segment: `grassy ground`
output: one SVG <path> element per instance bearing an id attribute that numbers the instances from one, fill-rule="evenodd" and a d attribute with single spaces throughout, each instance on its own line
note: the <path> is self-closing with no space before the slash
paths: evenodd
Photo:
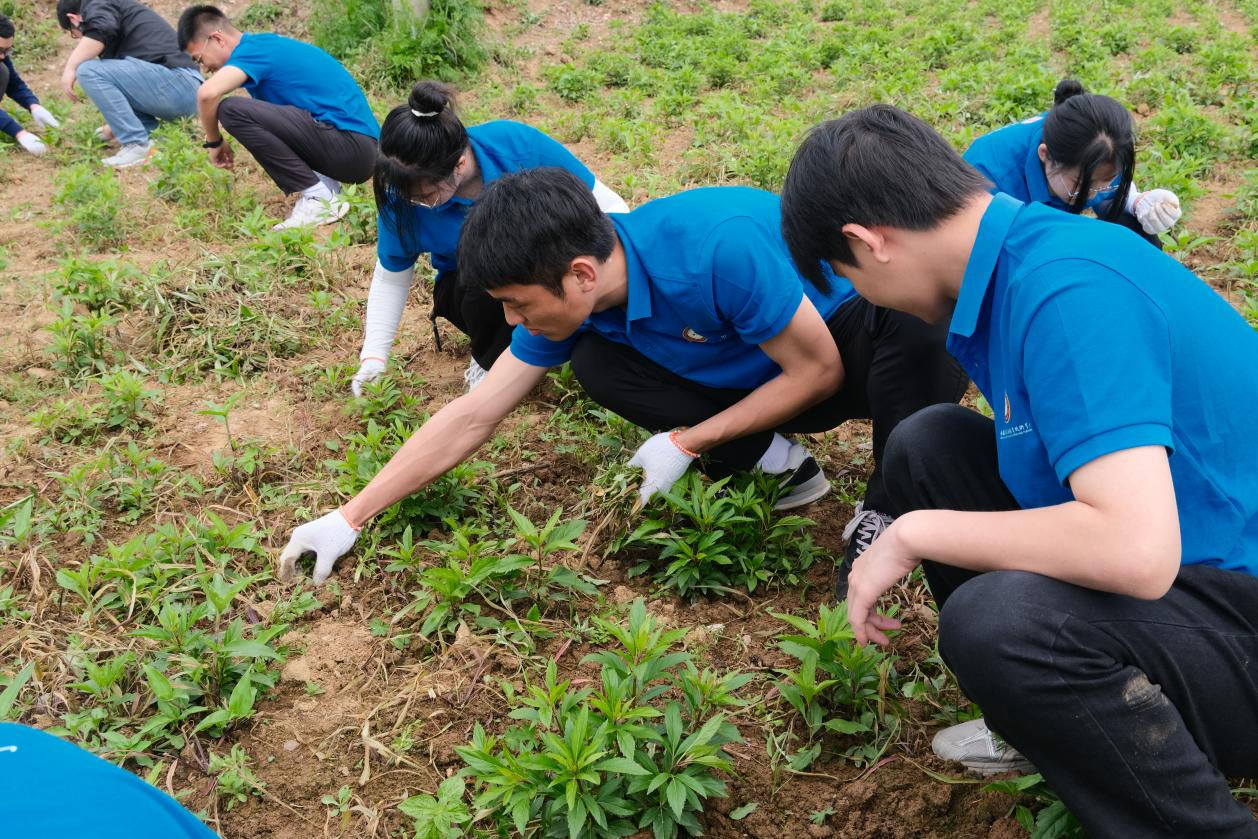
<path id="1" fill-rule="evenodd" d="M 632 826 L 589 836 L 702 824 L 709 836 L 1014 836 L 1068 829 L 1048 790 L 1017 781 L 988 790 L 931 759 L 928 740 L 939 726 L 974 715 L 934 653 L 935 612 L 916 580 L 892 593 L 907 624 L 888 653 L 854 649 L 840 613 L 824 608 L 841 531 L 868 473 L 868 428 L 858 422 L 809 440 L 837 490 L 798 521 L 768 517 L 765 487 L 743 485 L 720 501 L 709 484 L 688 481 L 673 502 L 631 513 L 632 475 L 621 466 L 641 435 L 587 401 L 566 373 L 556 372 L 469 465 L 383 516 L 324 588 L 275 582 L 272 559 L 292 528 L 358 489 L 426 414 L 460 391 L 467 348 L 448 326 L 439 352 L 425 318 L 431 295 L 419 282 L 398 340 L 392 375 L 361 400 L 349 399 L 374 242 L 374 211 L 367 190 L 354 190 L 348 222 L 316 233 L 268 231 L 288 207 L 251 160 L 233 175 L 209 169 L 191 126 L 164 127 L 153 165 L 116 174 L 100 168 L 93 109 L 55 96 L 58 65 L 68 51 L 43 3 L 0 0 L 19 22 L 17 64 L 65 124 L 42 161 L 0 144 L 0 312 L 0 714 L 58 731 L 174 793 L 226 837 L 514 835 L 516 814 L 561 836 L 573 811 L 587 828 L 622 812 Z M 931 121 L 961 148 L 979 133 L 1044 109 L 1057 79 L 1069 73 L 1131 105 L 1140 121 L 1138 184 L 1176 189 L 1187 209 L 1167 248 L 1258 322 L 1258 168 L 1254 0 L 872 0 L 652 5 L 627 1 L 518 0 L 484 7 L 483 68 L 463 80 L 465 119 L 522 118 L 560 138 L 633 204 L 699 183 L 744 183 L 775 189 L 801 132 L 817 120 L 871 100 L 894 101 Z M 372 30 L 372 3 L 290 8 L 261 0 L 243 12 L 254 26 L 338 41 L 383 114 L 420 66 L 436 71 L 479 57 L 430 33 L 420 56 L 405 38 Z M 451 32 L 477 19 L 475 8 L 448 2 L 433 7 Z M 594 773 L 573 790 L 548 785 L 567 761 Z"/>

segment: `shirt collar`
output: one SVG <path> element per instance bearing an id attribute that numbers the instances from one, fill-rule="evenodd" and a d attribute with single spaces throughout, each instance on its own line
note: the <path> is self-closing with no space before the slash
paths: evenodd
<path id="1" fill-rule="evenodd" d="M 1024 173 L 1028 189 L 1029 201 L 1037 203 L 1048 203 L 1056 197 L 1050 191 L 1043 164 L 1039 157 L 1038 150 L 1039 146 L 1043 141 L 1042 129 L 1032 134 L 1032 142 L 1028 144 L 1027 156 L 1024 165 Z"/>
<path id="2" fill-rule="evenodd" d="M 949 328 L 950 333 L 966 337 L 972 336 L 976 328 L 979 316 L 1006 237 L 1015 217 L 1024 205 L 1013 197 L 1003 193 L 995 193 L 980 223 L 974 244 L 965 271 Z"/>
<path id="3" fill-rule="evenodd" d="M 625 229 L 624 222 L 627 217 L 621 214 L 609 214 L 625 256 L 627 288 L 627 300 L 625 306 L 626 320 L 630 322 L 650 317 L 652 313 L 650 287 L 647 272 Z"/>

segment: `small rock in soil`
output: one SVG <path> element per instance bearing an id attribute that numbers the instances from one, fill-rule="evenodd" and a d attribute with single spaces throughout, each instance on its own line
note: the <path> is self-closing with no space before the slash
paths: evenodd
<path id="1" fill-rule="evenodd" d="M 300 682 L 302 683 L 313 680 L 313 675 L 309 664 L 302 658 L 296 658 L 288 662 L 283 668 L 281 672 L 281 680 L 285 681 Z"/>

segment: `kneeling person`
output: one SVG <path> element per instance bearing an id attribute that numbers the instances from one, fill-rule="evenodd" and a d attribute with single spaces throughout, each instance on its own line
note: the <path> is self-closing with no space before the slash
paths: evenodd
<path id="1" fill-rule="evenodd" d="M 915 318 L 871 307 L 842 279 L 828 273 L 814 285 L 801 281 L 781 237 L 777 196 L 741 187 L 701 188 L 649 203 L 627 215 L 602 213 L 587 184 L 567 170 L 540 168 L 505 175 L 487 189 L 466 220 L 457 254 L 463 279 L 499 300 L 515 335 L 479 388 L 447 405 L 414 435 L 367 487 L 338 511 L 298 528 L 281 558 L 283 572 L 305 551 L 317 552 L 316 581 L 326 578 L 336 557 L 349 550 L 362 523 L 468 457 L 493 434 L 498 424 L 552 368 L 570 360 L 577 378 L 594 400 L 655 433 L 630 460 L 644 470 L 642 497 L 668 489 L 701 454 L 714 477 L 755 468 L 782 476 L 779 510 L 804 505 L 828 493 L 829 484 L 808 451 L 782 434 L 826 431 L 851 418 L 874 418 L 876 458 L 895 423 L 927 405 L 958 400 L 966 378 L 944 350 L 942 332 Z M 878 472 L 870 482 L 867 507 L 880 509 Z"/>
<path id="2" fill-rule="evenodd" d="M 210 159 L 217 167 L 230 168 L 234 163 L 231 148 L 220 133 L 219 125 L 240 141 L 286 194 L 301 193 L 291 213 L 276 229 L 323 224 L 340 219 L 349 207 L 337 198 L 342 182 L 363 183 L 372 176 L 380 128 L 364 94 L 345 67 L 320 48 L 274 34 L 249 34 L 238 31 L 217 7 L 204 5 L 187 8 L 179 17 L 177 42 L 206 70 L 214 73 L 197 94 L 197 113 L 205 133 Z M 225 96 L 243 86 L 251 98 Z"/>

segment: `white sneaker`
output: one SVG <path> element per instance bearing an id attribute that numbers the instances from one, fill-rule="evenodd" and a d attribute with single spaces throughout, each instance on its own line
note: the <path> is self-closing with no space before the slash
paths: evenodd
<path id="1" fill-rule="evenodd" d="M 487 373 L 474 359 L 469 359 L 469 364 L 464 373 L 464 378 L 466 386 L 466 391 L 470 393 L 473 390 L 482 382 Z"/>
<path id="2" fill-rule="evenodd" d="M 1035 769 L 1032 763 L 1013 747 L 988 729 L 983 719 L 980 718 L 946 728 L 937 733 L 932 742 L 932 749 L 939 759 L 959 762 L 972 772 L 981 775 L 989 775 L 1006 772 L 1033 773 Z"/>
<path id="3" fill-rule="evenodd" d="M 349 208 L 346 202 L 334 199 L 314 198 L 302 195 L 298 199 L 287 219 L 275 225 L 273 230 L 279 230 L 307 226 L 316 226 L 337 221 L 347 213 Z"/>
<path id="4" fill-rule="evenodd" d="M 321 173 L 315 172 L 318 179 L 328 190 L 333 196 L 338 195 L 341 191 L 342 183 Z"/>
<path id="5" fill-rule="evenodd" d="M 129 144 L 122 147 L 119 152 L 102 160 L 103 164 L 116 168 L 127 168 L 146 163 L 155 149 L 153 142 L 149 141 L 143 144 Z"/>

